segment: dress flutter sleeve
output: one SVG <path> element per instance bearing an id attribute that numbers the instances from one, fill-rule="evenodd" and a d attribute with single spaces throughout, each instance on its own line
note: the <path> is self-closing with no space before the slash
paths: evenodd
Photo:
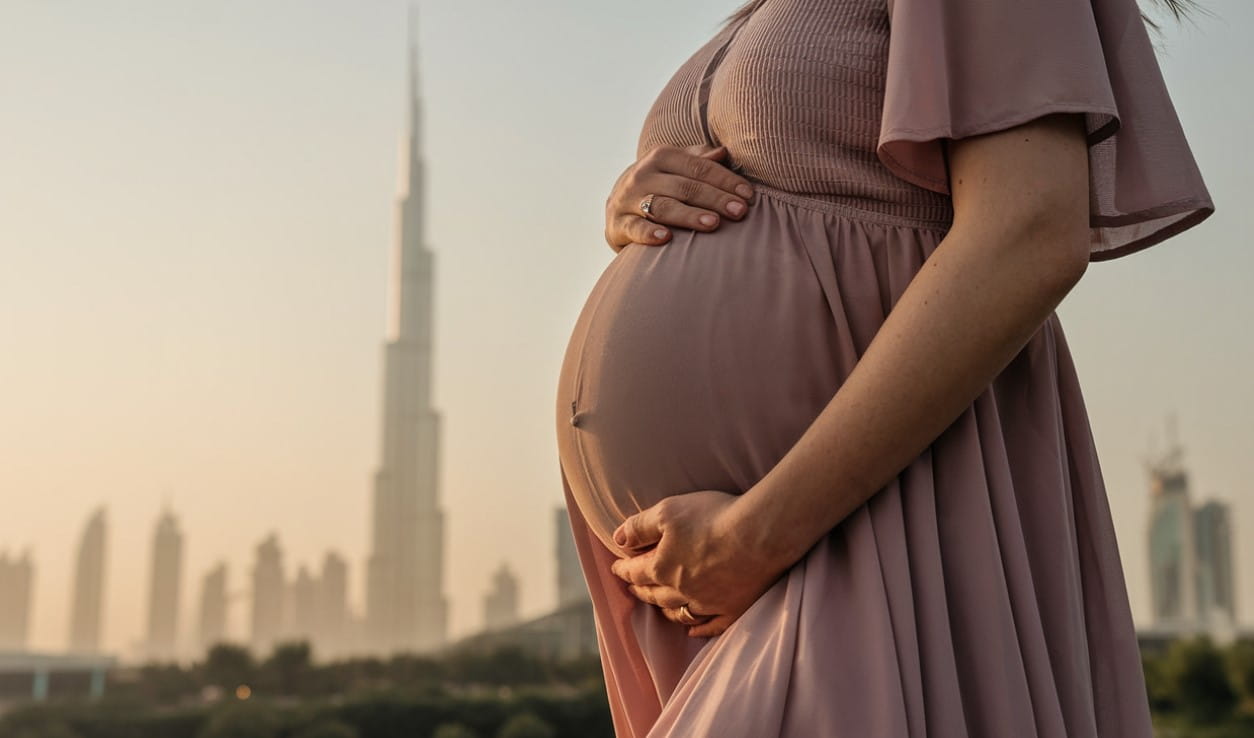
<path id="1" fill-rule="evenodd" d="M 884 104 L 876 152 L 881 162 L 899 178 L 941 194 L 950 194 L 947 162 L 941 142 L 1013 127 L 1053 112 L 1085 113 L 1089 156 L 1091 261 L 1108 260 L 1146 248 L 1195 225 L 1213 213 L 1214 207 L 1169 95 L 1136 0 L 888 0 L 890 35 Z"/>

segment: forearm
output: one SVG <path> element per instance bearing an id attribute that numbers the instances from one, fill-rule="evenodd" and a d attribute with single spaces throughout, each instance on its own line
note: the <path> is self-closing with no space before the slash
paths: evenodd
<path id="1" fill-rule="evenodd" d="M 1069 250 L 1042 229 L 997 230 L 981 226 L 965 230 L 952 228 L 919 270 L 842 386 L 796 444 L 770 472 L 736 502 L 747 541 L 783 568 L 799 560 L 813 544 L 894 478 L 968 408 L 1036 332 L 1085 270 L 1060 256 Z M 992 238 L 1013 246 L 990 247 Z"/>

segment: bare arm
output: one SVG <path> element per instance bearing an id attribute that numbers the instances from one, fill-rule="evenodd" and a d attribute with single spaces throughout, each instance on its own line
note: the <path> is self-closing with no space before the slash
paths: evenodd
<path id="1" fill-rule="evenodd" d="M 737 500 L 736 526 L 759 552 L 784 569 L 801 558 L 811 546 L 890 481 L 952 424 L 1018 353 L 1083 274 L 1088 264 L 1088 168 L 1082 114 L 1055 114 L 1007 130 L 950 142 L 950 169 L 954 219 L 951 229 L 920 269 L 843 385 L 793 448 L 761 481 Z"/>
<path id="2" fill-rule="evenodd" d="M 888 483 L 959 417 L 1016 355 L 1084 273 L 1089 257 L 1087 148 L 1080 114 L 1055 114 L 1006 130 L 950 142 L 950 178 L 955 217 L 950 229 L 919 270 L 844 383 L 800 439 L 768 474 L 741 496 L 708 489 L 670 496 L 626 519 L 614 535 L 619 546 L 639 551 L 610 565 L 638 599 L 658 606 L 669 620 L 687 625 L 690 636 L 715 636 L 727 628 L 820 539 Z"/>

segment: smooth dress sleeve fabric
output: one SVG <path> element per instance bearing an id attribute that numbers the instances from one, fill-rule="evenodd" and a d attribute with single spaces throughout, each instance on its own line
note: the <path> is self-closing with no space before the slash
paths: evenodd
<path id="1" fill-rule="evenodd" d="M 942 141 L 1006 129 L 1055 112 L 1084 113 L 1089 137 L 1091 261 L 1109 260 L 1143 249 L 1197 224 L 1213 213 L 1214 206 L 1176 114 L 1136 0 L 888 0 L 890 35 L 884 104 L 876 153 L 882 163 L 901 179 L 939 193 L 950 194 L 948 171 Z"/>

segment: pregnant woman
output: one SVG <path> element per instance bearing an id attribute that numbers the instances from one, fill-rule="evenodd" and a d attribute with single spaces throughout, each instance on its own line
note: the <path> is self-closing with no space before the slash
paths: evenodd
<path id="1" fill-rule="evenodd" d="M 1111 515 L 1077 374 L 1055 308 L 1093 262 L 1131 255 L 1201 222 L 1215 210 L 1173 108 L 1136 0 L 752 0 L 676 71 L 645 119 L 637 155 L 607 201 L 607 238 L 616 251 L 577 318 L 561 370 L 555 405 L 561 476 L 579 557 L 591 592 L 610 706 L 619 738 L 792 738 L 1149 737 L 1151 732 L 1145 685 Z"/>

